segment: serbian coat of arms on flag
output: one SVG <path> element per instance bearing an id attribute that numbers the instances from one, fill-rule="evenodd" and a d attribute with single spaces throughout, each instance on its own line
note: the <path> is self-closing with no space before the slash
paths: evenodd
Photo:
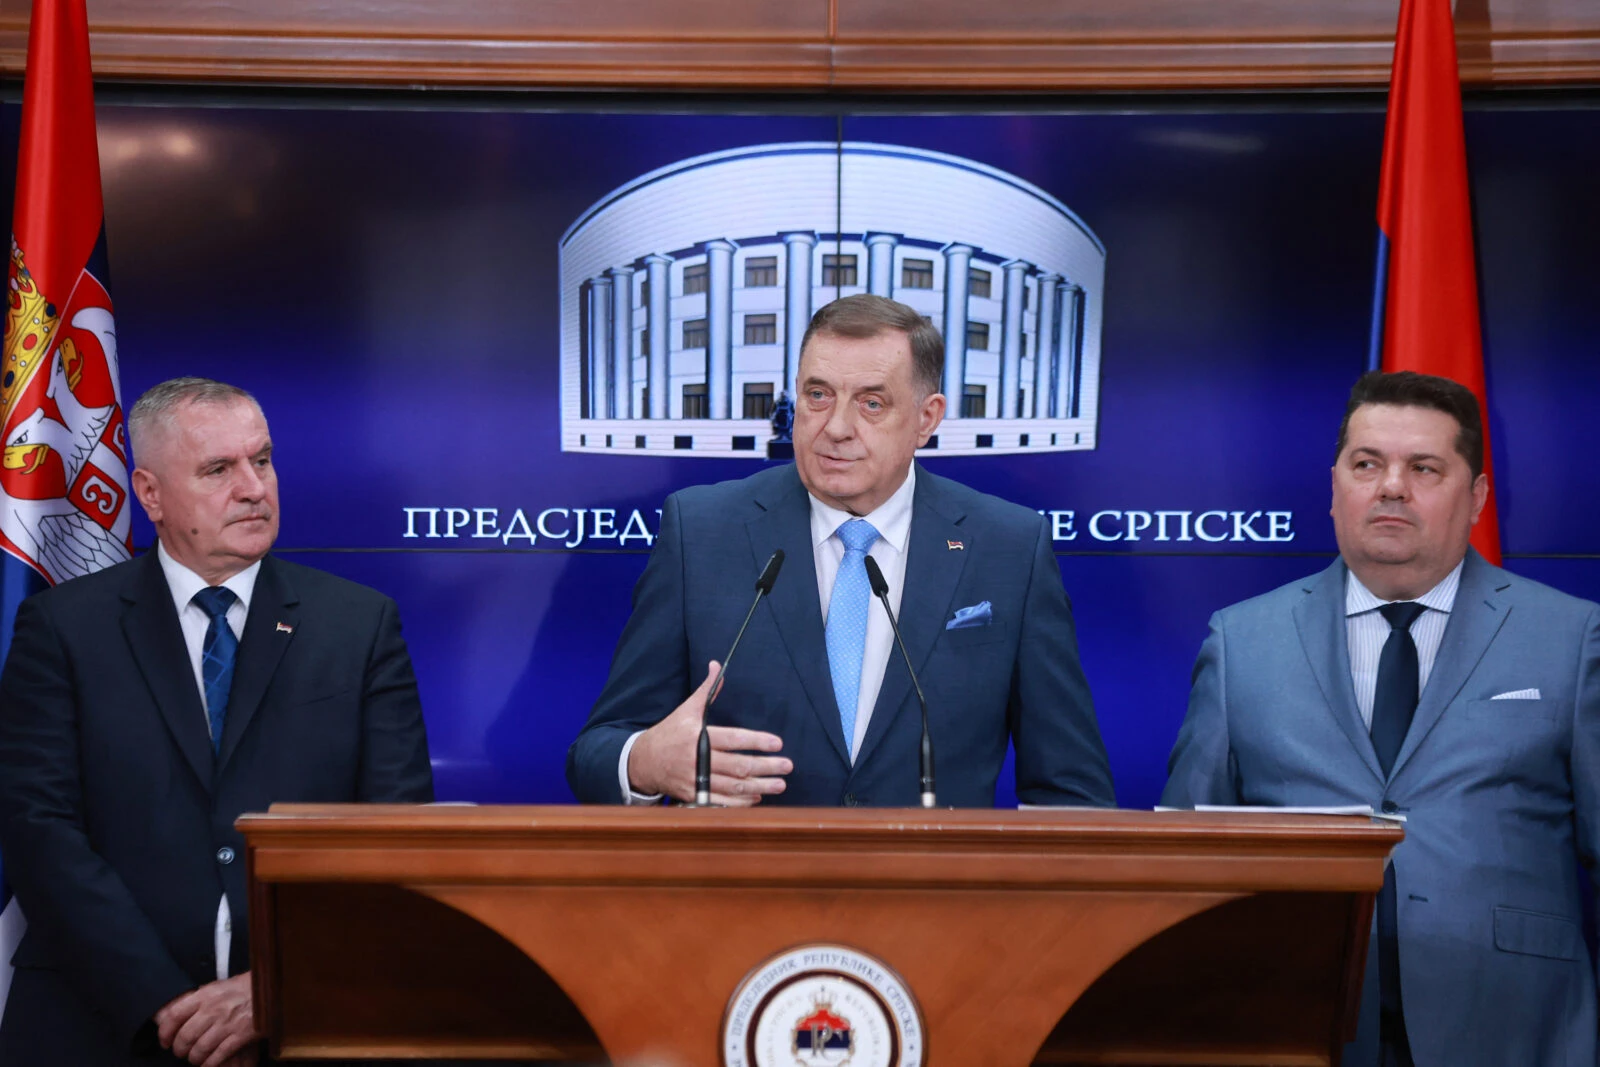
<path id="1" fill-rule="evenodd" d="M 85 0 L 34 0 L 29 31 L 0 376 L 0 657 L 6 656 L 17 603 L 44 583 L 57 584 L 131 558 L 129 479 L 112 305 L 103 282 L 103 211 Z M 0 1007 L 9 995 L 9 960 L 26 924 L 0 870 Z"/>
<path id="2" fill-rule="evenodd" d="M 30 23 L 10 255 L 3 353 L 0 361 L 0 552 L 17 558 L 52 585 L 131 558 L 129 479 L 113 314 L 102 267 L 104 203 L 101 189 L 87 20 L 83 0 L 35 0 Z"/>
<path id="3" fill-rule="evenodd" d="M 52 585 L 131 558 L 128 452 L 119 387 L 116 339 L 110 298 L 104 286 L 87 270 L 81 271 L 62 307 L 50 301 L 28 269 L 25 250 L 12 242 L 4 359 L 0 372 L 0 418 L 4 434 L 3 466 L 0 470 L 0 546 L 31 564 Z"/>

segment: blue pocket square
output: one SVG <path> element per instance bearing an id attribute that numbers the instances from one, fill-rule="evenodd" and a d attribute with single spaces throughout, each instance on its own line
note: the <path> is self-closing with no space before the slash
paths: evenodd
<path id="1" fill-rule="evenodd" d="M 989 626 L 992 622 L 992 607 L 990 601 L 983 601 L 978 604 L 958 609 L 951 620 L 946 624 L 946 630 L 953 630 Z"/>

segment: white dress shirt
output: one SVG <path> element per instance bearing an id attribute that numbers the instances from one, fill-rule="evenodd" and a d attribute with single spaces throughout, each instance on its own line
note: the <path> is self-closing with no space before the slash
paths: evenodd
<path id="1" fill-rule="evenodd" d="M 207 583 L 197 574 L 172 558 L 158 540 L 157 555 L 176 609 L 188 657 L 200 696 L 202 709 L 206 711 L 202 661 L 204 638 L 211 619 L 192 599 Z M 259 560 L 222 583 L 238 597 L 228 610 L 225 617 L 236 638 L 242 637 L 251 597 L 260 566 Z M 228 977 L 228 964 L 231 947 L 231 912 L 225 893 L 219 904 L 214 936 L 217 978 L 221 980 Z M 206 718 L 207 734 L 211 734 L 209 712 Z"/>
<path id="2" fill-rule="evenodd" d="M 1366 588 L 1353 572 L 1348 572 L 1346 588 L 1346 629 L 1352 677 L 1359 710 L 1366 728 L 1371 728 L 1379 663 L 1383 646 L 1393 629 L 1378 609 L 1387 604 Z M 1425 689 L 1455 600 L 1464 563 L 1464 559 L 1432 589 L 1415 601 L 1426 608 L 1411 625 L 1410 632 L 1417 649 L 1419 668 L 1418 693 Z"/>
<path id="3" fill-rule="evenodd" d="M 857 517 L 867 520 L 880 535 L 868 552 L 875 559 L 888 585 L 888 598 L 897 616 L 900 609 L 914 500 L 915 468 L 912 464 L 902 485 L 873 512 L 859 517 L 825 504 L 809 495 L 811 536 L 821 612 L 826 621 L 832 590 L 846 549 L 836 533 L 841 525 Z M 893 630 L 875 595 L 870 602 L 860 682 L 854 736 L 849 741 L 852 762 L 865 736 L 894 645 Z M 642 730 L 632 735 L 623 747 L 619 761 L 619 786 L 627 804 L 659 803 L 661 796 L 641 794 L 632 789 L 627 774 L 629 755 Z"/>

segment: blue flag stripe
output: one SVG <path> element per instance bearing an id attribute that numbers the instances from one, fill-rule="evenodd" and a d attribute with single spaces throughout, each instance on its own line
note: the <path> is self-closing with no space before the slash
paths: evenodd
<path id="1" fill-rule="evenodd" d="M 33 569 L 4 551 L 0 551 L 0 664 L 4 661 L 11 643 L 17 607 L 24 598 L 44 588 L 44 582 Z M 9 884 L 4 876 L 3 862 L 0 862 L 0 911 L 10 902 L 11 894 Z"/>
<path id="2" fill-rule="evenodd" d="M 1382 370 L 1383 341 L 1386 316 L 1387 281 L 1390 244 L 1388 236 L 1380 227 L 1378 233 L 1373 306 L 1367 365 L 1367 371 Z"/>

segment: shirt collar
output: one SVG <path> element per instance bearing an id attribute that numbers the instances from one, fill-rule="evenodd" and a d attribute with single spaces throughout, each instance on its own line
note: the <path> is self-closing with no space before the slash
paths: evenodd
<path id="1" fill-rule="evenodd" d="M 196 573 L 173 558 L 158 539 L 157 553 L 160 565 L 174 600 L 177 610 L 181 614 L 200 590 L 207 587 L 208 583 Z M 262 561 L 258 560 L 221 584 L 236 595 L 247 612 Z"/>
<path id="2" fill-rule="evenodd" d="M 915 463 L 909 467 L 905 480 L 901 486 L 873 512 L 860 517 L 865 519 L 878 531 L 880 539 L 902 554 L 906 551 L 913 508 L 915 481 Z M 845 511 L 831 507 L 808 493 L 813 547 L 819 546 L 835 533 L 843 523 L 857 517 Z"/>
<path id="3" fill-rule="evenodd" d="M 1437 585 L 1415 601 L 1427 608 L 1449 614 L 1453 607 L 1465 561 L 1464 557 Z M 1346 598 L 1345 608 L 1347 617 L 1374 611 L 1389 602 L 1379 598 L 1368 589 L 1353 572 L 1347 569 Z"/>

